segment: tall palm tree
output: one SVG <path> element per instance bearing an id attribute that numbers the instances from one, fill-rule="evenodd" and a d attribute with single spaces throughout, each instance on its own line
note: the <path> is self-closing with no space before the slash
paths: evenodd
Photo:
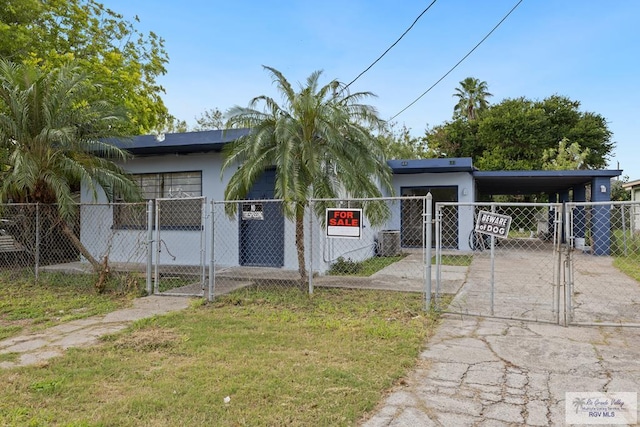
<path id="1" fill-rule="evenodd" d="M 454 108 L 454 118 L 464 117 L 469 120 L 473 120 L 485 109 L 490 105 L 486 99 L 494 95 L 488 92 L 488 86 L 486 81 L 480 81 L 478 78 L 468 77 L 459 83 L 460 87 L 456 88 L 456 92 L 452 95 L 458 98 L 458 102 Z"/>
<path id="2" fill-rule="evenodd" d="M 381 129 L 384 124 L 372 106 L 360 102 L 374 95 L 368 92 L 349 93 L 343 83 L 333 80 L 322 87 L 319 82 L 322 71 L 313 72 L 296 92 L 282 73 L 272 67 L 265 67 L 283 98 L 281 106 L 272 97 L 260 96 L 252 99 L 247 108 L 236 106 L 228 111 L 227 127 L 248 127 L 250 132 L 226 147 L 226 155 L 222 171 L 236 164 L 241 165 L 233 174 L 225 190 L 226 200 L 237 200 L 246 198 L 253 185 L 266 169 L 276 168 L 275 197 L 284 200 L 283 210 L 286 217 L 295 220 L 298 266 L 302 284 L 306 279 L 304 244 L 304 212 L 310 198 L 382 197 L 381 187 L 392 193 L 390 169 L 386 162 L 383 146 L 371 133 L 371 129 Z M 373 202 L 364 204 L 364 213 L 374 225 L 383 223 L 390 214 L 386 204 Z M 315 205 L 317 216 L 324 220 L 325 203 Z"/>
<path id="3" fill-rule="evenodd" d="M 117 195 L 131 201 L 139 198 L 139 191 L 135 183 L 111 160 L 127 158 L 126 152 L 104 141 L 118 136 L 115 130 L 123 115 L 115 114 L 108 103 L 101 101 L 87 101 L 97 89 L 72 64 L 46 72 L 37 67 L 0 60 L 0 149 L 5 150 L 4 165 L 0 165 L 0 203 L 10 200 L 17 202 L 37 202 L 57 205 L 56 215 L 62 231 L 97 271 L 102 271 L 102 265 L 86 250 L 69 225 L 76 212 L 73 193 L 82 181 L 96 197 L 98 186 L 104 190 L 110 201 Z"/>

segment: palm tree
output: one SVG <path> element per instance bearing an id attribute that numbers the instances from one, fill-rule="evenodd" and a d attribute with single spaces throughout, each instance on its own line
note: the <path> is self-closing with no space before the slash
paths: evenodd
<path id="1" fill-rule="evenodd" d="M 286 217 L 295 220 L 298 267 L 302 285 L 306 279 L 304 244 L 304 212 L 310 198 L 382 197 L 380 186 L 392 194 L 391 171 L 386 162 L 383 146 L 370 130 L 382 129 L 384 123 L 372 106 L 360 103 L 364 99 L 374 95 L 368 92 L 349 93 L 343 83 L 334 80 L 320 87 L 321 71 L 313 72 L 297 92 L 277 69 L 266 67 L 284 100 L 281 106 L 272 97 L 260 96 L 252 99 L 247 108 L 236 106 L 228 111 L 227 127 L 250 127 L 250 132 L 227 146 L 222 171 L 234 165 L 240 165 L 230 179 L 225 191 L 225 199 L 230 200 L 245 199 L 253 185 L 266 169 L 276 168 L 275 196 L 284 201 L 283 210 Z M 364 213 L 374 225 L 383 223 L 389 215 L 389 209 L 384 203 L 364 203 Z M 315 203 L 316 213 L 323 222 L 326 203 Z M 233 215 L 233 204 L 228 212 Z"/>
<path id="2" fill-rule="evenodd" d="M 76 236 L 69 224 L 76 212 L 73 193 L 83 181 L 96 198 L 98 186 L 104 190 L 109 200 L 113 200 L 116 195 L 127 200 L 137 200 L 140 193 L 135 183 L 111 159 L 126 159 L 126 152 L 104 141 L 117 136 L 116 128 L 123 115 L 115 114 L 107 102 L 86 100 L 96 99 L 92 95 L 96 89 L 72 64 L 46 72 L 34 66 L 0 60 L 0 149 L 7 153 L 0 168 L 0 204 L 12 199 L 14 202 L 56 204 L 56 221 L 60 224 L 62 233 L 67 236 L 77 249 L 92 265 L 97 272 L 102 271 L 105 267 L 93 257 Z"/>
<path id="3" fill-rule="evenodd" d="M 464 117 L 469 120 L 473 120 L 485 109 L 489 106 L 487 98 L 493 96 L 488 91 L 488 86 L 486 82 L 472 77 L 468 77 L 460 82 L 460 87 L 456 88 L 456 92 L 452 95 L 458 98 L 458 102 L 454 108 L 454 118 Z"/>

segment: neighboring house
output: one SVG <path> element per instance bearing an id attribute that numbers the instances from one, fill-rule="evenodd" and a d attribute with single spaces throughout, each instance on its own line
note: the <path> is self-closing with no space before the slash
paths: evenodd
<path id="1" fill-rule="evenodd" d="M 202 227 L 203 214 L 200 201 L 193 198 L 202 197 L 209 201 L 223 201 L 224 190 L 233 171 L 232 167 L 221 174 L 223 155 L 221 151 L 225 144 L 247 133 L 246 128 L 224 131 L 210 131 L 168 134 L 161 137 L 139 136 L 128 142 L 119 141 L 115 144 L 128 150 L 134 157 L 122 165 L 139 182 L 145 199 L 170 198 L 160 228 L 167 251 L 159 253 L 161 263 L 184 265 L 197 264 L 210 256 L 205 251 L 210 238 L 208 227 Z M 393 172 L 393 185 L 396 196 L 424 196 L 430 191 L 435 202 L 473 203 L 480 196 L 494 194 L 527 194 L 545 192 L 568 201 L 569 190 L 573 190 L 575 200 L 584 202 L 586 185 L 607 190 L 591 194 L 594 201 L 608 200 L 610 177 L 620 176 L 620 171 L 509 171 L 485 172 L 474 169 L 471 158 L 442 158 L 438 159 L 390 160 L 389 164 Z M 269 221 L 245 221 L 220 215 L 220 227 L 228 231 L 224 250 L 216 249 L 216 262 L 223 266 L 243 265 L 281 267 L 294 270 L 298 268 L 294 239 L 295 231 L 293 222 L 284 220 L 279 209 L 264 210 L 265 217 L 271 216 Z M 127 261 L 124 251 L 118 252 L 139 238 L 145 217 L 144 211 L 132 216 L 125 208 L 108 206 L 103 193 L 96 201 L 84 190 L 81 202 L 101 204 L 102 214 L 82 215 L 82 239 L 90 250 L 98 255 L 106 253 L 108 247 L 110 261 Z M 422 202 L 414 200 L 392 203 L 392 216 L 383 229 L 399 231 L 401 247 L 421 247 L 423 217 Z M 468 249 L 468 236 L 474 226 L 473 209 L 458 209 L 458 232 L 444 243 L 449 247 L 464 250 Z M 267 170 L 251 193 L 249 199 L 273 199 L 275 173 Z M 350 257 L 371 257 L 374 237 L 370 234 L 365 242 L 341 243 L 342 250 L 349 250 Z M 320 230 L 307 234 L 306 239 L 324 240 L 325 250 L 331 253 L 331 260 L 340 255 L 331 239 L 326 239 Z M 111 237 L 95 238 L 96 229 L 117 230 Z M 314 269 L 325 271 L 329 263 L 321 260 L 314 263 Z M 95 223 L 99 217 L 108 219 L 109 223 L 98 228 Z M 170 250 L 178 244 L 185 250 Z M 364 248 L 359 254 L 358 247 Z"/>
<path id="2" fill-rule="evenodd" d="M 640 202 L 640 180 L 635 180 L 623 184 L 623 188 L 630 192 L 631 201 Z M 640 233 L 640 206 L 636 204 L 633 207 L 632 215 L 633 221 L 632 220 L 633 229 L 636 233 Z"/>

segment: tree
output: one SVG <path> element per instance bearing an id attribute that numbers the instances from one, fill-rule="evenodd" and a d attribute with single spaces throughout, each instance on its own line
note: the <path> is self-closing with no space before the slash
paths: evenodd
<path id="1" fill-rule="evenodd" d="M 611 187 L 610 191 L 611 195 L 610 199 L 613 201 L 631 201 L 631 194 L 628 190 L 623 187 L 623 185 L 629 182 L 629 178 L 626 174 L 619 179 L 612 179 L 611 183 Z"/>
<path id="2" fill-rule="evenodd" d="M 488 92 L 488 86 L 486 82 L 472 77 L 466 77 L 460 84 L 453 96 L 458 98 L 458 102 L 454 108 L 454 118 L 458 118 L 462 117 L 468 120 L 475 120 L 489 105 L 487 99 L 493 95 Z"/>
<path id="3" fill-rule="evenodd" d="M 124 116 L 116 114 L 108 102 L 96 101 L 95 91 L 99 91 L 80 70 L 70 65 L 45 72 L 33 66 L 0 60 L 0 148 L 7 151 L 6 163 L 0 170 L 0 204 L 11 200 L 22 203 L 32 203 L 57 204 L 56 221 L 61 226 L 61 230 L 98 273 L 103 270 L 103 265 L 86 250 L 69 225 L 75 214 L 75 203 L 73 192 L 83 181 L 96 198 L 99 187 L 103 189 L 111 202 L 117 195 L 127 200 L 138 200 L 140 196 L 136 184 L 110 159 L 123 159 L 127 156 L 125 152 L 104 141 L 108 138 L 118 137 L 115 126 Z"/>
<path id="4" fill-rule="evenodd" d="M 426 139 L 423 137 L 413 137 L 411 134 L 411 129 L 403 125 L 398 130 L 395 123 L 390 123 L 378 134 L 378 138 L 383 145 L 385 154 L 388 159 L 409 159 L 428 158 L 429 156 L 426 145 Z"/>
<path id="5" fill-rule="evenodd" d="M 224 118 L 222 112 L 217 108 L 206 110 L 206 111 L 196 118 L 197 125 L 195 128 L 196 131 L 211 130 L 218 130 L 224 128 Z"/>
<path id="6" fill-rule="evenodd" d="M 295 220 L 297 258 L 302 285 L 307 278 L 304 248 L 304 214 L 310 198 L 382 197 L 378 183 L 391 194 L 391 171 L 386 162 L 382 144 L 369 129 L 380 129 L 384 124 L 373 107 L 360 102 L 373 95 L 368 92 L 349 93 L 345 85 L 335 79 L 320 87 L 321 71 L 313 72 L 297 92 L 279 71 L 270 67 L 265 67 L 283 98 L 281 106 L 273 98 L 263 95 L 252 99 L 247 108 L 236 106 L 229 110 L 227 126 L 250 128 L 250 133 L 225 147 L 226 158 L 223 164 L 223 170 L 239 165 L 231 177 L 225 191 L 225 199 L 230 200 L 244 199 L 264 171 L 272 167 L 276 169 L 275 196 L 283 200 L 283 210 L 286 217 Z M 373 225 L 382 224 L 390 213 L 385 203 L 364 203 L 364 213 Z M 315 203 L 318 218 L 324 218 L 325 203 Z"/>
<path id="7" fill-rule="evenodd" d="M 100 85 L 101 92 L 92 94 L 95 100 L 109 100 L 112 104 L 126 109 L 129 118 L 118 125 L 124 127 L 127 134 L 140 134 L 161 126 L 167 120 L 168 111 L 161 98 L 164 89 L 155 80 L 166 72 L 165 65 L 168 61 L 163 40 L 154 33 L 143 34 L 121 15 L 92 0 L 43 1 L 39 0 L 5 0 L 0 12 L 0 57 L 17 63 L 22 62 L 37 65 L 46 70 L 53 70 L 72 60 L 96 84 Z"/>
<path id="8" fill-rule="evenodd" d="M 567 138 L 563 138 L 559 143 L 557 148 L 552 148 L 546 149 L 543 153 L 543 165 L 542 169 L 547 170 L 569 170 L 584 169 L 587 157 L 588 157 L 591 151 L 587 148 L 581 151 L 581 147 L 576 143 L 569 144 L 569 140 Z"/>
<path id="9" fill-rule="evenodd" d="M 499 103 L 489 107 L 474 120 L 458 118 L 435 127 L 427 133 L 427 142 L 429 149 L 437 156 L 460 157 L 472 157 L 475 165 L 482 170 L 531 170 L 544 168 L 544 150 L 558 150 L 558 145 L 565 137 L 575 148 L 576 152 L 585 153 L 581 167 L 597 169 L 605 166 L 614 146 L 606 120 L 596 113 L 579 111 L 580 103 L 558 95 L 554 95 L 541 101 L 535 101 L 524 98 L 506 99 Z"/>

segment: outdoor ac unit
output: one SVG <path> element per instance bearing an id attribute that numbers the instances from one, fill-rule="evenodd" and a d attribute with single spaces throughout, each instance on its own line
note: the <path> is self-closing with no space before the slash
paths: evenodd
<path id="1" fill-rule="evenodd" d="M 400 231 L 396 230 L 384 230 L 379 233 L 378 239 L 379 245 L 379 255 L 385 257 L 396 256 L 400 254 Z"/>

